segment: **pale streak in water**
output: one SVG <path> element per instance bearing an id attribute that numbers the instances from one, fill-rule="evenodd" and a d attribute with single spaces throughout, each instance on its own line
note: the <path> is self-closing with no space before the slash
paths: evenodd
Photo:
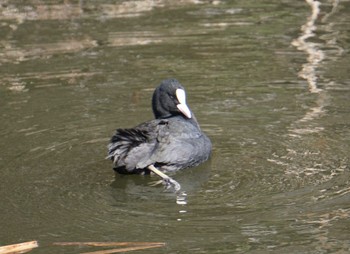
<path id="1" fill-rule="evenodd" d="M 293 46 L 297 47 L 297 49 L 305 52 L 308 54 L 307 63 L 303 64 L 302 69 L 299 73 L 299 76 L 307 80 L 309 87 L 310 93 L 318 93 L 323 90 L 317 87 L 317 79 L 316 70 L 319 65 L 323 60 L 325 56 L 324 52 L 320 49 L 316 43 L 305 41 L 308 39 L 315 36 L 314 32 L 317 28 L 315 23 L 320 13 L 320 2 L 313 0 L 305 0 L 310 5 L 312 12 L 307 21 L 301 28 L 302 34 L 301 36 L 292 42 Z"/>
<path id="2" fill-rule="evenodd" d="M 316 95 L 316 106 L 309 108 L 302 118 L 296 121 L 291 125 L 289 137 L 300 137 L 302 135 L 320 132 L 324 130 L 324 126 L 316 126 L 314 120 L 321 117 L 325 112 L 324 108 L 329 103 L 330 99 L 327 89 L 332 85 L 332 81 L 324 84 L 323 89 L 319 87 L 318 77 L 316 72 L 325 58 L 335 61 L 338 57 L 342 55 L 344 51 L 336 42 L 336 32 L 332 27 L 332 23 L 326 23 L 328 18 L 336 13 L 339 6 L 339 0 L 334 0 L 332 10 L 323 17 L 322 21 L 327 28 L 327 32 L 332 35 L 329 39 L 323 39 L 324 43 L 313 43 L 306 40 L 316 36 L 314 32 L 317 30 L 316 21 L 320 16 L 320 2 L 315 0 L 305 0 L 311 8 L 311 13 L 306 22 L 301 28 L 302 34 L 291 43 L 299 50 L 304 52 L 308 55 L 306 63 L 302 65 L 302 69 L 297 75 L 306 80 L 308 84 L 309 92 Z M 286 167 L 286 174 L 298 175 L 304 175 L 308 176 L 318 174 L 321 172 L 328 172 L 328 169 L 324 169 L 322 164 L 318 165 L 319 167 L 294 168 L 290 164 L 295 158 L 301 156 L 307 158 L 310 156 L 317 156 L 320 152 L 313 153 L 310 151 L 297 151 L 291 148 L 287 148 L 287 154 L 283 156 L 275 154 L 267 161 Z M 343 166 L 333 170 L 330 175 L 324 174 L 323 181 L 329 180 L 339 173 L 343 171 Z M 334 48 L 338 53 L 328 56 L 321 48 L 326 46 Z"/>
<path id="3" fill-rule="evenodd" d="M 299 76 L 307 81 L 310 93 L 317 94 L 316 106 L 309 109 L 302 118 L 296 121 L 293 125 L 296 125 L 304 123 L 308 123 L 318 118 L 323 115 L 325 111 L 324 108 L 329 100 L 329 97 L 326 90 L 319 87 L 318 80 L 319 78 L 316 72 L 326 57 L 326 53 L 321 48 L 324 44 L 306 41 L 309 39 L 316 36 L 314 32 L 317 30 L 316 21 L 320 15 L 320 2 L 315 0 L 305 0 L 311 8 L 311 14 L 308 18 L 306 23 L 301 28 L 302 34 L 296 39 L 291 44 L 299 49 L 297 50 L 303 51 L 308 55 L 306 63 L 302 65 L 302 69 L 298 74 Z M 310 126 L 303 127 L 293 126 L 291 129 L 292 134 L 289 136 L 297 136 L 303 134 L 313 133 L 321 131 L 325 128 L 321 126 L 315 127 L 308 127 Z M 338 0 L 334 0 L 331 12 L 326 15 L 327 18 L 335 13 L 339 2 Z M 327 20 L 323 19 L 324 23 Z"/>

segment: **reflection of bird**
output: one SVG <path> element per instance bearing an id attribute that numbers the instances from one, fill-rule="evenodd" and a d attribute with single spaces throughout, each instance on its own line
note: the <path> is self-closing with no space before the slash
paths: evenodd
<path id="1" fill-rule="evenodd" d="M 170 179 L 161 171 L 168 172 L 195 166 L 207 160 L 211 151 L 211 143 L 208 137 L 202 132 L 194 115 L 186 104 L 186 95 L 183 86 L 175 79 L 165 80 L 155 89 L 152 100 L 152 108 L 156 119 L 143 123 L 131 129 L 118 129 L 108 145 L 109 150 L 108 157 L 112 159 L 116 171 L 123 174 L 148 173 L 152 171 L 159 175 L 166 180 Z"/>

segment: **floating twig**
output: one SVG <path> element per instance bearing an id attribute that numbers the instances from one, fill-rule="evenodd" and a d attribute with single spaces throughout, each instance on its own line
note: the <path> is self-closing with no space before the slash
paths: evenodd
<path id="1" fill-rule="evenodd" d="M 54 242 L 53 245 L 62 246 L 86 246 L 103 247 L 132 246 L 151 246 L 158 245 L 163 246 L 166 244 L 163 242 Z"/>
<path id="2" fill-rule="evenodd" d="M 102 250 L 82 253 L 83 254 L 107 254 L 125 252 L 137 250 L 140 250 L 152 248 L 156 248 L 165 246 L 165 242 L 56 242 L 52 244 L 58 246 L 77 246 L 110 247 L 124 247 L 122 248 L 118 248 Z"/>
<path id="3" fill-rule="evenodd" d="M 147 249 L 152 248 L 156 248 L 165 246 L 165 242 L 56 242 L 52 245 L 59 246 L 79 246 L 102 247 L 120 247 L 122 248 L 117 248 L 81 253 L 84 254 L 108 254 L 124 252 Z M 39 246 L 37 241 L 32 241 L 26 242 L 16 244 L 8 245 L 0 247 L 0 254 L 13 254 L 26 253 Z"/>
<path id="4" fill-rule="evenodd" d="M 23 253 L 31 251 L 33 249 L 38 247 L 39 246 L 37 241 L 28 241 L 30 242 L 25 242 L 16 244 L 8 245 L 0 247 L 0 254 L 10 254 Z"/>
<path id="5" fill-rule="evenodd" d="M 152 248 L 156 248 L 164 246 L 164 244 L 162 245 L 147 245 L 141 246 L 129 247 L 113 249 L 110 249 L 98 251 L 89 252 L 81 253 L 84 254 L 108 254 L 124 252 L 139 250 L 147 249 Z"/>

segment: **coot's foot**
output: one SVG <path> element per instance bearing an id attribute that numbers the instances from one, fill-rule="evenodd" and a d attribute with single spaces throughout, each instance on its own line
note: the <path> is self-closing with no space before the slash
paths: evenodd
<path id="1" fill-rule="evenodd" d="M 173 185 L 173 187 L 175 191 L 176 192 L 177 192 L 181 189 L 181 185 L 176 181 L 173 179 L 169 177 L 168 179 L 163 179 L 163 183 L 165 184 L 166 188 L 167 189 L 171 188 Z"/>
<path id="2" fill-rule="evenodd" d="M 172 187 L 174 188 L 175 192 L 177 192 L 181 189 L 181 185 L 175 180 L 171 178 L 167 175 L 161 171 L 157 169 L 154 165 L 150 165 L 149 167 L 148 165 L 148 169 L 154 173 L 162 178 L 162 181 L 166 188 L 167 189 L 171 188 Z"/>

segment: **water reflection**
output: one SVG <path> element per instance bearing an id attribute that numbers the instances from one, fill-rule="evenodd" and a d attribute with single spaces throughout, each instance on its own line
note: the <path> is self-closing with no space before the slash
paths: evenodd
<path id="1" fill-rule="evenodd" d="M 350 213 L 348 209 L 343 206 L 341 202 L 342 196 L 349 193 L 349 189 L 346 185 L 340 178 L 348 173 L 347 159 L 342 158 L 338 158 L 336 163 L 327 159 L 324 154 L 327 154 L 327 148 L 330 142 L 320 136 L 314 140 L 313 145 L 305 142 L 306 135 L 318 133 L 326 130 L 319 118 L 327 114 L 326 108 L 332 104 L 332 98 L 329 91 L 335 82 L 323 79 L 321 69 L 325 67 L 325 61 L 331 62 L 336 62 L 343 53 L 343 48 L 338 45 L 336 40 L 338 32 L 329 20 L 331 16 L 335 14 L 339 7 L 339 0 L 332 1 L 332 8 L 330 12 L 322 14 L 320 1 L 312 0 L 306 0 L 311 9 L 311 13 L 307 21 L 301 28 L 303 34 L 291 43 L 299 50 L 304 51 L 307 55 L 307 63 L 302 65 L 302 70 L 297 74 L 302 78 L 306 80 L 308 84 L 310 95 L 314 94 L 316 98 L 315 102 L 316 106 L 309 108 L 303 117 L 294 122 L 291 126 L 289 136 L 298 138 L 303 143 L 310 147 L 310 149 L 295 149 L 296 145 L 290 146 L 287 150 L 287 154 L 283 156 L 275 155 L 275 159 L 270 160 L 286 167 L 285 173 L 295 176 L 302 181 L 307 181 L 310 177 L 319 184 L 318 190 L 313 195 L 313 201 L 317 201 L 311 208 L 314 212 L 307 211 L 304 215 L 299 216 L 298 221 L 293 226 L 301 232 L 313 235 L 312 240 L 318 240 L 313 244 L 318 251 L 330 250 L 335 248 L 336 244 L 332 243 L 332 234 L 329 229 L 333 223 L 340 223 L 349 218 Z M 321 25 L 327 33 L 319 35 L 317 31 Z M 330 203 L 335 205 L 331 208 L 324 208 Z M 315 24 L 323 16 L 322 20 L 323 24 Z M 319 39 L 318 43 L 310 41 L 312 39 Z M 297 161 L 297 166 L 290 166 Z M 304 161 L 300 167 L 299 163 Z"/>
<path id="2" fill-rule="evenodd" d="M 120 191 L 129 195 L 134 195 L 137 197 L 143 192 L 147 193 L 149 190 L 153 193 L 158 193 L 153 197 L 148 198 L 156 198 L 163 193 L 168 193 L 167 197 L 168 196 L 172 196 L 174 201 L 184 204 L 187 204 L 187 195 L 197 191 L 209 180 L 211 168 L 211 160 L 198 167 L 185 170 L 178 173 L 172 177 L 181 184 L 181 190 L 177 193 L 171 189 L 167 190 L 162 184 L 158 184 L 157 186 L 153 186 L 155 182 L 158 182 L 159 178 L 153 175 L 147 175 L 143 176 L 135 175 L 127 176 L 115 174 L 115 179 L 111 185 L 115 190 Z M 139 186 L 137 188 L 134 186 Z"/>
<path id="3" fill-rule="evenodd" d="M 107 1 L 98 2 L 49 1 L 52 5 L 37 1 L 3 1 L 0 10 L 0 55 L 0 114 L 2 121 L 0 128 L 0 159 L 2 178 L 0 193 L 3 198 L 0 235 L 4 244 L 35 238 L 44 244 L 56 241 L 131 241 L 161 240 L 167 243 L 167 252 L 186 253 L 241 253 L 252 252 L 295 253 L 348 251 L 349 247 L 347 236 L 349 225 L 349 88 L 347 47 L 348 5 L 343 1 L 303 1 L 263 2 L 249 1 Z M 213 156 L 208 164 L 172 175 L 183 187 L 178 195 L 159 186 L 149 186 L 157 178 L 150 176 L 114 176 L 109 161 L 104 160 L 108 138 L 115 126 L 132 126 L 152 116 L 148 99 L 153 90 L 152 84 L 170 75 L 185 81 L 191 93 L 191 105 L 214 146 Z M 43 247 L 37 253 L 51 253 L 57 251 Z"/>
<path id="4" fill-rule="evenodd" d="M 306 122 L 306 126 L 310 124 L 309 122 L 319 117 L 324 113 L 324 109 L 327 97 L 324 92 L 319 86 L 318 81 L 318 77 L 316 72 L 325 57 L 324 51 L 320 49 L 320 44 L 308 41 L 309 38 L 315 37 L 315 31 L 317 27 L 315 23 L 320 15 L 320 2 L 313 0 L 305 0 L 309 5 L 311 9 L 311 13 L 306 23 L 301 27 L 302 35 L 292 42 L 292 45 L 298 48 L 298 50 L 304 51 L 307 55 L 307 63 L 302 65 L 302 70 L 297 74 L 308 82 L 309 90 L 312 93 L 318 94 L 318 97 L 316 103 L 317 106 L 310 108 L 303 117 L 294 123 L 296 126 L 291 129 L 292 133 L 291 136 L 302 134 L 306 134 L 318 132 L 323 130 L 323 127 L 299 127 L 298 124 Z"/>
<path id="5" fill-rule="evenodd" d="M 302 35 L 297 39 L 292 42 L 292 45 L 297 47 L 298 50 L 305 51 L 308 56 L 306 64 L 303 64 L 302 69 L 299 73 L 299 76 L 307 80 L 309 87 L 310 93 L 318 93 L 323 90 L 319 88 L 317 84 L 317 77 L 316 70 L 324 59 L 324 51 L 319 48 L 319 44 L 314 43 L 307 40 L 315 36 L 314 32 L 318 27 L 314 24 L 318 18 L 320 14 L 320 2 L 313 0 L 305 0 L 310 5 L 311 9 L 311 13 L 306 23 L 301 27 Z"/>
<path id="6" fill-rule="evenodd" d="M 17 29 L 17 25 L 22 23 L 26 20 L 51 20 L 49 19 L 58 20 L 62 20 L 74 18 L 79 17 L 83 12 L 82 6 L 83 1 L 79 1 L 79 4 L 72 4 L 68 2 L 64 4 L 36 4 L 26 3 L 26 5 L 20 5 L 14 4 L 6 0 L 5 3 L 3 2 L 0 7 L 0 18 L 3 20 L 16 20 L 17 24 L 12 26 L 13 29 Z"/>
<path id="7" fill-rule="evenodd" d="M 142 31 L 138 32 L 122 32 L 110 33 L 109 35 L 108 42 L 110 46 L 124 46 L 143 45 L 147 45 L 153 43 L 160 43 L 164 41 L 164 35 L 157 34 L 153 32 L 149 31 Z"/>
<path id="8" fill-rule="evenodd" d="M 322 116 L 325 112 L 325 108 L 329 103 L 331 99 L 327 91 L 327 87 L 333 82 L 328 82 L 328 85 L 324 82 L 319 82 L 319 70 L 322 66 L 322 64 L 326 58 L 335 62 L 337 57 L 333 54 L 328 56 L 322 48 L 327 48 L 331 45 L 338 49 L 338 56 L 342 55 L 343 49 L 337 45 L 334 34 L 337 33 L 327 21 L 336 11 L 339 4 L 339 0 L 332 0 L 332 8 L 330 12 L 325 15 L 322 20 L 327 28 L 327 32 L 333 35 L 326 39 L 324 43 L 319 43 L 311 42 L 310 39 L 317 37 L 316 33 L 317 29 L 316 21 L 320 18 L 321 12 L 320 7 L 321 3 L 316 0 L 306 0 L 311 9 L 311 13 L 306 22 L 301 28 L 302 34 L 296 39 L 292 43 L 298 50 L 303 51 L 307 54 L 307 63 L 302 65 L 302 70 L 297 74 L 302 78 L 306 80 L 308 84 L 310 93 L 316 94 L 317 98 L 315 102 L 316 106 L 310 108 L 301 119 L 297 120 L 293 125 L 290 136 L 296 136 L 306 134 L 316 133 L 324 130 L 323 126 L 311 126 L 313 121 Z M 328 36 L 323 36 L 324 38 Z"/>
<path id="9" fill-rule="evenodd" d="M 16 20 L 19 25 L 26 20 L 64 20 L 75 19 L 83 15 L 87 15 L 91 12 L 96 11 L 102 13 L 102 18 L 108 19 L 112 18 L 129 17 L 136 17 L 145 14 L 145 12 L 149 12 L 157 8 L 167 7 L 192 4 L 203 4 L 205 1 L 195 0 L 183 0 L 179 1 L 159 0 L 155 1 L 151 0 L 127 1 L 120 1 L 113 4 L 109 4 L 103 3 L 99 4 L 89 1 L 79 0 L 79 2 L 73 1 L 66 1 L 62 4 L 41 4 L 43 3 L 36 4 L 28 3 L 25 5 L 17 5 L 10 2 L 6 1 L 0 5 L 0 20 Z M 215 5 L 221 2 L 219 1 L 211 1 Z"/>

